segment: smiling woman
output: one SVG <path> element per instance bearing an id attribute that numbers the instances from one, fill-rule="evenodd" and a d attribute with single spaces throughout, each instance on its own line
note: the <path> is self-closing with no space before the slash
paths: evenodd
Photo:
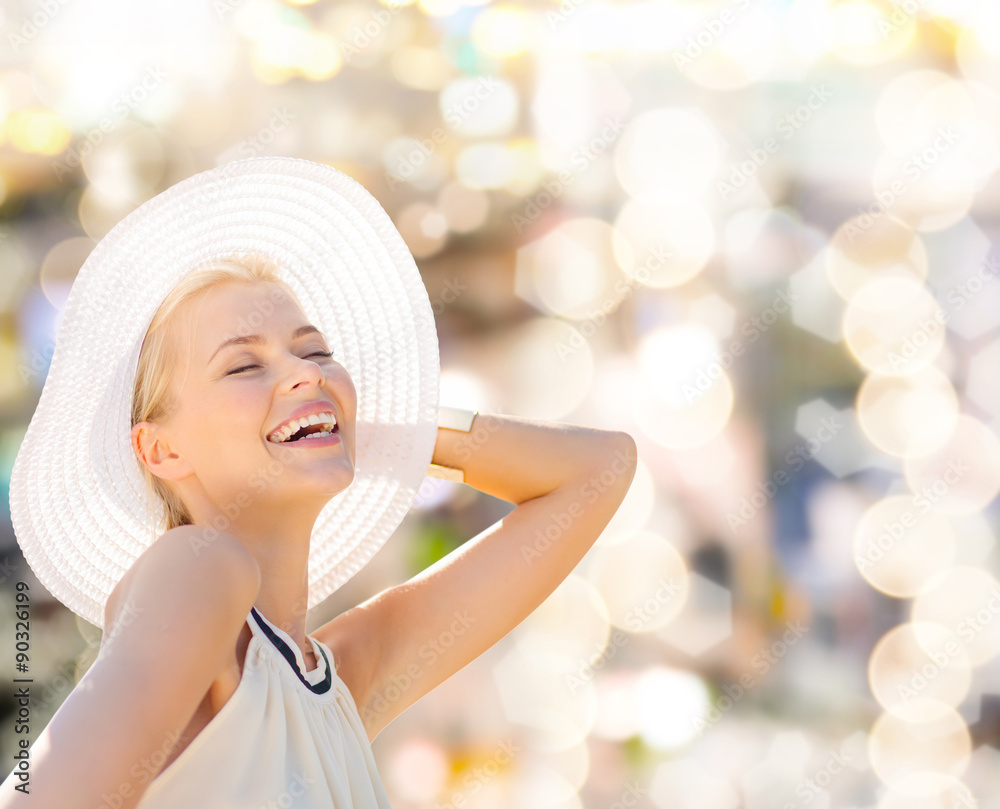
<path id="1" fill-rule="evenodd" d="M 219 167 L 180 183 L 137 209 L 96 246 L 71 289 L 46 385 L 15 462 L 11 483 L 12 520 L 27 561 L 53 595 L 105 631 L 98 657 L 31 748 L 32 774 L 0 785 L 0 807 L 155 809 L 193 805 L 225 809 L 292 804 L 309 809 L 389 809 L 370 743 L 393 718 L 503 638 L 550 595 L 586 553 L 621 504 L 636 468 L 635 442 L 625 433 L 490 414 L 459 420 L 438 405 L 439 363 L 432 307 L 412 257 L 385 213 L 361 186 L 332 167 L 284 158 L 254 158 Z M 387 588 L 306 635 L 306 613 L 365 565 L 403 519 L 432 466 L 451 470 L 468 485 L 516 505 L 504 518 L 410 580 Z M 427 661 L 427 643 L 446 635 L 455 639 Z M 85 429 L 64 434 L 65 412 L 77 413 Z M 539 533 L 552 538 L 543 550 L 533 545 Z M 467 432 L 483 426 L 486 439 Z"/>
<path id="2" fill-rule="evenodd" d="M 221 526 L 255 548 L 255 555 L 263 555 L 275 535 L 283 537 L 283 561 L 291 558 L 290 548 L 300 547 L 303 565 L 307 561 L 310 536 L 317 519 L 332 497 L 350 486 L 354 479 L 357 393 L 348 371 L 333 356 L 321 331 L 309 323 L 293 291 L 279 278 L 277 263 L 256 255 L 230 258 L 187 276 L 182 292 L 163 303 L 170 315 L 154 315 L 151 349 L 158 349 L 159 368 L 144 364 L 140 353 L 131 435 L 133 447 L 156 493 L 178 521 L 167 528 L 190 524 Z M 248 494 L 248 482 L 255 492 L 238 513 L 227 513 L 225 506 Z M 247 335 L 252 313 L 266 308 L 269 315 Z M 281 469 L 264 485 L 259 485 L 261 473 L 277 461 Z M 306 601 L 306 591 L 283 593 L 288 600 Z M 147 389 L 151 395 L 145 402 L 140 399 Z M 304 438 L 302 432 L 324 436 Z M 304 579 L 296 568 L 294 579 Z"/>
<path id="3" fill-rule="evenodd" d="M 134 425 L 144 422 L 161 422 L 174 407 L 170 389 L 172 371 L 179 361 L 179 352 L 169 326 L 178 311 L 210 290 L 226 283 L 254 284 L 266 282 L 273 285 L 267 301 L 280 296 L 282 286 L 294 298 L 294 293 L 279 276 L 277 263 L 267 256 L 252 254 L 248 256 L 225 257 L 214 262 L 211 267 L 186 276 L 171 290 L 154 315 L 141 348 L 134 389 L 131 422 L 133 426 L 133 441 L 139 437 Z M 142 469 L 149 496 L 147 502 L 152 503 L 155 496 L 165 508 L 168 529 L 192 523 L 189 511 L 179 497 L 164 480 L 153 474 L 145 464 Z M 254 309 L 255 314 L 271 311 L 270 307 L 264 310 Z M 236 340 L 246 336 L 237 334 Z M 150 510 L 149 523 L 153 522 Z M 249 320 L 244 327 L 254 322 Z"/>

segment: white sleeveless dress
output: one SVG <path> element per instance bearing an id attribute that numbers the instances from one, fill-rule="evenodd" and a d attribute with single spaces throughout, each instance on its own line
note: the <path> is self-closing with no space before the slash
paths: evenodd
<path id="1" fill-rule="evenodd" d="M 329 647 L 309 637 L 317 656 L 317 668 L 306 673 L 302 652 L 290 636 L 252 608 L 246 620 L 254 633 L 248 644 L 241 681 L 231 697 L 181 754 L 151 781 L 135 809 L 177 809 L 181 807 L 210 807 L 214 809 L 269 809 L 273 807 L 304 809 L 391 809 L 375 763 L 373 753 L 352 695 L 337 674 Z"/>

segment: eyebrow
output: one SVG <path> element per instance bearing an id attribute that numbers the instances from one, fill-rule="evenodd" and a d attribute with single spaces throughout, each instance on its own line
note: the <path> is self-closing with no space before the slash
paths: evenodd
<path id="1" fill-rule="evenodd" d="M 219 352 L 228 346 L 246 344 L 261 345 L 266 343 L 266 338 L 255 334 L 230 338 L 219 345 L 208 361 L 210 363 Z M 292 340 L 295 340 L 306 335 L 315 333 L 324 336 L 320 330 L 313 325 L 309 324 L 297 328 L 292 334 Z"/>

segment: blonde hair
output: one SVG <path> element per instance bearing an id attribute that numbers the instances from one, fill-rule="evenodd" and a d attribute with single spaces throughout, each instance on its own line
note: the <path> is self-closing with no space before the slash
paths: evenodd
<path id="1" fill-rule="evenodd" d="M 170 292 L 156 311 L 148 328 L 140 351 L 132 402 L 131 427 L 142 421 L 158 422 L 167 418 L 176 404 L 170 395 L 171 379 L 177 360 L 176 347 L 169 338 L 171 320 L 181 306 L 203 295 L 213 288 L 227 283 L 250 284 L 267 282 L 281 284 L 295 297 L 289 285 L 278 276 L 279 264 L 275 259 L 261 254 L 249 253 L 229 255 L 213 261 L 208 265 L 185 276 Z M 178 495 L 168 487 L 165 481 L 153 474 L 140 459 L 147 490 L 147 525 L 153 525 L 153 504 L 157 498 L 163 504 L 166 515 L 166 530 L 193 523 L 190 513 Z"/>

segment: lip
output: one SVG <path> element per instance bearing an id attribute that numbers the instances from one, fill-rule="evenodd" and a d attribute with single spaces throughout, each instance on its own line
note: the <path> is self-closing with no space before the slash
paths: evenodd
<path id="1" fill-rule="evenodd" d="M 294 420 L 321 413 L 332 412 L 337 422 L 338 431 L 333 434 L 339 437 L 340 415 L 331 401 L 320 400 L 304 404 L 295 410 L 283 421 L 270 430 L 264 438 L 270 443 L 277 443 L 270 440 L 272 435 Z M 325 439 L 309 439 L 318 445 L 322 445 Z"/>

